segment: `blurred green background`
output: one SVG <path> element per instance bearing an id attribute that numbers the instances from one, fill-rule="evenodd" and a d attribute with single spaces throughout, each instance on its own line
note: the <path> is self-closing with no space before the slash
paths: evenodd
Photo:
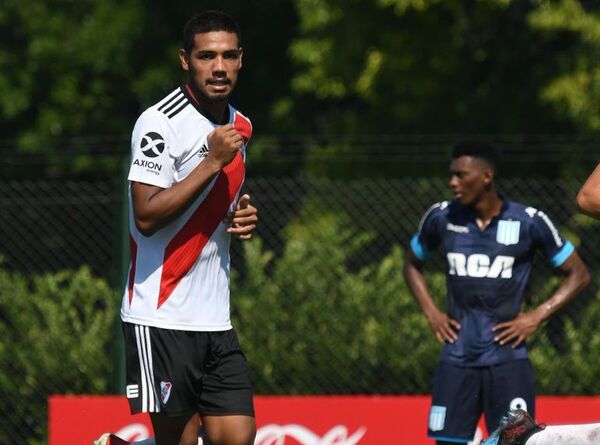
<path id="1" fill-rule="evenodd" d="M 183 25 L 192 14 L 207 8 L 223 9 L 241 23 L 244 64 L 232 104 L 253 120 L 254 134 L 248 150 L 248 190 L 259 208 L 261 221 L 253 242 L 232 244 L 232 317 L 250 361 L 257 394 L 427 394 L 439 348 L 401 276 L 405 247 L 423 212 L 434 202 L 446 199 L 448 158 L 453 141 L 464 136 L 484 136 L 500 146 L 504 154 L 499 186 L 507 196 L 545 210 L 577 247 L 593 274 L 593 284 L 529 341 L 540 394 L 597 394 L 600 390 L 600 303 L 598 299 L 600 230 L 596 221 L 577 214 L 573 198 L 600 158 L 600 1 L 482 0 L 305 0 L 283 1 L 0 0 L 0 395 L 0 443 L 46 444 L 46 401 L 48 394 L 103 394 L 123 391 L 118 308 L 129 253 L 123 241 L 126 228 L 125 190 L 131 129 L 138 115 L 185 80 L 177 59 Z M 542 302 L 559 279 L 538 257 L 527 295 L 527 306 Z M 443 263 L 437 257 L 429 269 L 433 292 L 442 306 L 444 291 Z"/>

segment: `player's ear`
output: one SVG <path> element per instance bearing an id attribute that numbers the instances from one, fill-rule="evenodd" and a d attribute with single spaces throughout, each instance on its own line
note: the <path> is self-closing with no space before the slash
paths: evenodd
<path id="1" fill-rule="evenodd" d="M 178 54 L 182 68 L 185 71 L 189 71 L 190 65 L 190 61 L 189 56 L 183 47 L 181 50 L 180 48 Z"/>
<path id="2" fill-rule="evenodd" d="M 239 49 L 239 68 L 243 67 L 242 66 L 243 53 L 243 49 L 241 46 Z"/>
<path id="3" fill-rule="evenodd" d="M 494 170 L 491 168 L 485 168 L 483 174 L 484 172 L 484 181 L 485 185 L 489 185 L 489 184 L 493 183 L 494 177 Z"/>

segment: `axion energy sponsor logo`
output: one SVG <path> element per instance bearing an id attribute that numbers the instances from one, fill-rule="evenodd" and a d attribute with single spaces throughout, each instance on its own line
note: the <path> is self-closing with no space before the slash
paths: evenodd
<path id="1" fill-rule="evenodd" d="M 158 157 L 164 150 L 164 141 L 163 137 L 159 134 L 155 132 L 147 132 L 142 138 L 140 143 L 140 147 L 143 153 L 146 157 L 153 158 Z"/>
<path id="2" fill-rule="evenodd" d="M 141 159 L 135 159 L 132 165 L 136 165 L 141 167 L 145 167 L 147 170 L 157 172 L 157 173 L 161 171 L 162 169 L 162 165 L 158 163 Z"/>

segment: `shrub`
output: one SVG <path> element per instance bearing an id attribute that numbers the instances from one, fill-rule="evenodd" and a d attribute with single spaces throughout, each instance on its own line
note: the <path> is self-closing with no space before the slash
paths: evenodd
<path id="1" fill-rule="evenodd" d="M 0 391 L 3 400 L 1 416 L 5 419 L 0 434 L 0 443 L 14 443 L 26 433 L 29 444 L 41 443 L 46 431 L 47 397 L 53 393 L 70 394 L 97 394 L 106 392 L 112 369 L 112 361 L 107 358 L 114 329 L 114 322 L 118 305 L 115 293 L 104 280 L 93 277 L 87 267 L 76 270 L 36 276 L 29 279 L 21 275 L 0 269 L 0 339 Z"/>
<path id="2" fill-rule="evenodd" d="M 404 258 L 402 247 L 393 244 L 385 256 L 360 267 L 353 266 L 355 259 L 370 257 L 363 251 L 375 235 L 353 229 L 352 220 L 346 215 L 333 212 L 310 202 L 283 231 L 285 244 L 280 255 L 265 249 L 260 239 L 244 244 L 246 265 L 244 275 L 232 274 L 232 307 L 244 349 L 248 352 L 257 392 L 265 394 L 379 393 L 429 393 L 434 369 L 438 361 L 439 347 L 418 305 L 413 299 L 401 274 Z M 586 394 L 600 392 L 600 358 L 596 352 L 600 346 L 600 305 L 594 297 L 582 312 L 562 311 L 530 338 L 528 344 L 538 383 L 538 394 Z M 430 290 L 440 307 L 445 307 L 445 274 L 432 272 L 427 274 Z M 538 304 L 549 296 L 560 281 L 555 277 L 546 281 L 533 297 L 532 305 Z"/>
<path id="3" fill-rule="evenodd" d="M 400 247 L 392 246 L 388 254 L 379 261 L 356 268 L 352 266 L 352 261 L 372 238 L 374 234 L 354 231 L 347 216 L 334 214 L 314 204 L 308 204 L 284 231 L 285 245 L 280 258 L 265 250 L 260 239 L 244 245 L 247 268 L 242 278 L 234 274 L 232 296 L 239 332 L 255 375 L 256 389 L 259 393 L 423 393 L 429 391 L 431 374 L 437 362 L 439 348 L 423 316 L 408 290 L 402 275 L 403 253 Z M 435 295 L 443 294 L 444 278 L 440 273 L 429 277 Z"/>

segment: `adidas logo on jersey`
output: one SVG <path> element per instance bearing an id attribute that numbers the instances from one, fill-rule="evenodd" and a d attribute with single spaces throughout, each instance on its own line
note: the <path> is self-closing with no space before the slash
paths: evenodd
<path id="1" fill-rule="evenodd" d="M 449 266 L 448 275 L 465 276 L 479 278 L 503 278 L 508 279 L 512 277 L 512 269 L 515 259 L 514 257 L 500 255 L 496 256 L 492 262 L 489 256 L 484 254 L 474 254 L 467 256 L 461 253 L 449 252 L 447 254 L 448 268 Z"/>
<path id="2" fill-rule="evenodd" d="M 202 145 L 198 152 L 198 157 L 203 158 L 207 156 L 209 152 L 209 149 L 206 143 Z"/>

